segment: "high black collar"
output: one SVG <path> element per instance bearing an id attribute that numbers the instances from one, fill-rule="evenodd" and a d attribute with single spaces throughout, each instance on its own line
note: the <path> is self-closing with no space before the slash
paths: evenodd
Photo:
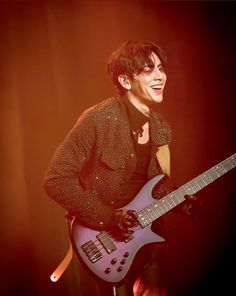
<path id="1" fill-rule="evenodd" d="M 121 98 L 123 102 L 126 109 L 127 114 L 132 130 L 135 131 L 141 129 L 144 124 L 149 121 L 149 118 L 146 116 L 141 112 L 130 102 L 126 96 L 124 96 Z"/>

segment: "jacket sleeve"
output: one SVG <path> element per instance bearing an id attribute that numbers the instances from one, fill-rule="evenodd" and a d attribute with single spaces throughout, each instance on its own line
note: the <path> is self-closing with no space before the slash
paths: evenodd
<path id="1" fill-rule="evenodd" d="M 85 166 L 91 159 L 96 137 L 96 127 L 93 121 L 93 117 L 89 115 L 89 111 L 84 112 L 72 129 L 56 150 L 54 154 L 44 178 L 44 188 L 47 194 L 57 202 L 71 214 L 77 216 L 80 221 L 91 227 L 102 229 L 110 226 L 113 220 L 114 210 L 103 204 L 95 193 L 85 190 L 80 181 L 80 175 Z"/>

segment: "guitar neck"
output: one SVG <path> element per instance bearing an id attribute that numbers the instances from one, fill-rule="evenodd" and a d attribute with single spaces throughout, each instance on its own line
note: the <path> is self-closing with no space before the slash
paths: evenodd
<path id="1" fill-rule="evenodd" d="M 170 193 L 161 199 L 156 201 L 147 207 L 142 210 L 138 213 L 139 221 L 142 227 L 144 227 L 151 223 L 175 207 L 182 203 L 185 199 L 185 195 L 192 195 L 196 193 L 202 189 L 228 172 L 236 166 L 236 153 L 226 159 L 215 166 L 209 169 L 185 184 L 176 190 Z"/>

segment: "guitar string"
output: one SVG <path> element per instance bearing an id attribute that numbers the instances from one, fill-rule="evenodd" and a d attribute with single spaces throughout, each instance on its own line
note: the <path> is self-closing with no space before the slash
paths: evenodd
<path id="1" fill-rule="evenodd" d="M 147 226 L 149 224 L 155 219 L 159 218 L 162 214 L 166 212 L 166 210 L 161 207 L 161 204 L 160 204 L 163 199 L 162 200 L 158 200 L 153 204 L 143 209 L 139 212 L 137 213 L 139 216 L 140 212 L 141 214 L 145 214 L 146 218 L 146 223 L 143 225 Z M 100 244 L 102 248 L 97 250 L 105 249 L 104 248 L 104 246 L 101 240 L 106 240 L 111 239 L 113 240 L 111 231 L 107 231 L 100 236 L 100 238 L 93 241 L 89 244 L 88 244 L 87 248 L 89 248 L 94 249 L 92 248 L 97 247 L 98 247 Z M 159 210 L 158 215 L 153 217 L 152 214 L 156 215 L 156 212 L 154 211 L 153 210 L 155 206 L 155 210 L 157 210 L 156 205 L 158 206 L 160 211 Z M 137 225 L 138 229 L 134 230 L 134 232 L 140 229 L 144 229 L 142 227 L 142 225 Z M 151 208 L 153 208 L 151 214 Z M 150 209 L 150 211 L 146 211 L 149 209 Z M 165 196 L 168 197 L 168 196 L 169 195 Z M 166 208 L 165 205 L 164 207 Z M 149 215 L 150 217 L 147 216 Z M 150 219 L 151 217 L 151 221 Z M 149 218 L 149 222 L 148 220 Z"/>
<path id="2" fill-rule="evenodd" d="M 210 173 L 215 172 L 218 177 L 223 175 L 234 167 L 234 163 L 232 164 L 231 162 L 231 157 L 230 159 L 226 159 L 230 162 L 227 164 L 226 160 L 224 163 L 220 163 L 214 167 L 211 168 L 203 174 L 207 174 L 209 178 L 213 177 L 214 178 L 212 181 L 216 180 L 215 179 Z M 91 247 L 92 248 L 97 247 L 101 244 L 101 249 L 97 248 L 98 250 L 99 251 L 104 250 L 104 245 L 101 241 L 102 238 L 104 240 L 113 239 L 111 233 L 113 233 L 108 231 L 101 235 L 100 238 L 90 243 L 87 247 Z M 174 191 L 166 196 L 161 199 L 156 201 L 154 204 L 154 206 L 159 206 L 159 209 L 163 210 L 162 209 L 160 204 L 157 203 L 159 203 L 166 200 L 169 205 L 169 203 L 167 200 L 168 196 L 171 200 L 173 202 L 172 198 L 174 194 Z M 145 214 L 151 214 L 150 212 L 153 207 L 153 204 L 147 207 L 139 212 L 138 214 L 140 213 L 144 213 L 147 211 L 149 212 Z M 142 225 L 138 225 L 138 229 L 134 230 L 134 232 L 140 229 L 142 229 Z M 202 179 L 202 175 L 199 176 L 195 178 L 197 178 L 201 177 L 201 178 L 204 183 L 206 186 L 209 183 L 205 184 L 204 179 Z M 224 169 L 223 173 L 219 172 L 218 168 Z M 164 208 L 165 206 L 164 213 L 166 213 L 166 207 L 164 203 L 163 204 Z M 233 165 L 231 166 L 233 167 L 228 167 L 229 163 Z M 195 184 L 194 186 L 190 187 L 191 189 L 195 190 L 194 188 Z M 183 185 L 183 189 L 186 190 L 184 187 L 187 187 Z M 219 176 L 217 172 L 221 173 L 220 174 Z M 232 157 L 233 161 L 235 157 Z M 193 181 L 197 181 L 194 178 Z M 201 190 L 201 187 L 197 184 L 200 188 Z M 180 200 L 177 197 L 178 201 Z M 150 218 L 153 219 L 153 217 Z"/>
<path id="3" fill-rule="evenodd" d="M 176 194 L 177 193 L 171 192 L 171 193 L 167 195 L 161 199 L 148 206 L 136 214 L 140 215 L 144 214 L 146 221 L 144 225 L 145 226 L 146 226 L 159 217 L 164 214 L 175 206 L 176 206 L 176 204 L 173 200 L 172 198 L 175 197 L 178 201 L 180 203 L 182 202 Z M 102 248 L 97 250 L 105 249 L 104 248 L 104 246 L 101 240 L 105 240 L 112 239 L 112 233 L 111 231 L 107 231 L 100 236 L 100 238 L 93 241 L 86 247 L 90 248 L 98 247 L 100 244 Z M 134 232 L 139 229 L 141 228 L 142 230 L 142 225 L 139 225 L 139 228 L 134 231 Z M 169 199 L 173 204 L 172 206 L 170 203 L 167 199 Z M 169 210 L 166 206 L 166 202 L 169 206 Z"/>
<path id="4" fill-rule="evenodd" d="M 107 231 L 100 236 L 100 238 L 93 241 L 85 247 L 87 248 L 91 248 L 91 250 L 96 247 L 98 251 L 105 250 L 104 244 L 100 241 L 103 240 L 107 240 L 111 239 L 114 240 L 113 236 L 111 231 Z M 154 208 L 153 205 L 153 204 L 143 209 L 139 212 L 137 214 L 143 213 L 146 215 L 146 220 L 145 227 L 149 224 L 155 219 L 159 218 L 163 213 L 163 209 L 162 209 L 160 204 L 158 205 L 159 209 L 161 209 L 160 215 L 152 217 L 152 213 L 150 213 L 151 210 L 146 213 L 147 209 Z M 135 233 L 138 230 L 143 229 L 142 225 L 137 225 L 135 230 L 133 227 Z M 154 203 L 156 204 L 160 203 L 161 200 L 158 200 Z M 101 249 L 97 248 L 100 244 L 101 245 Z M 147 220 L 151 217 L 151 220 Z M 157 213 L 155 212 L 152 210 L 153 213 Z M 164 209 L 164 213 L 166 212 Z M 156 207 L 155 210 L 157 210 Z M 147 217 L 149 215 L 150 217 Z"/>
<path id="5" fill-rule="evenodd" d="M 152 204 L 147 207 L 143 209 L 139 212 L 137 213 L 138 215 L 144 213 L 146 217 L 146 221 L 144 225 L 144 227 L 145 227 L 153 221 L 158 218 L 165 213 L 169 210 L 164 204 L 161 204 L 164 198 L 170 198 L 174 205 L 176 205 L 173 201 L 171 197 L 171 196 L 168 195 L 166 196 L 160 200 L 158 200 L 153 204 L 155 205 Z M 104 244 L 100 241 L 103 239 L 104 241 L 107 240 L 111 239 L 114 240 L 113 236 L 112 238 L 112 233 L 113 232 L 109 231 L 101 235 L 99 239 L 92 241 L 87 247 L 92 249 L 95 247 L 96 247 L 98 251 L 105 250 Z M 137 230 L 143 229 L 143 228 L 141 224 L 135 227 L 137 228 L 135 229 L 134 230 L 135 233 Z M 158 215 L 156 214 L 156 210 L 157 210 L 156 206 L 160 207 L 159 208 Z M 101 245 L 101 249 L 97 248 L 100 244 Z M 170 205 L 171 204 L 167 201 L 168 204 Z M 172 206 L 171 206 L 170 209 L 174 207 Z M 180 200 L 177 197 L 178 201 Z M 155 206 L 155 210 L 154 208 Z"/>
<path id="6" fill-rule="evenodd" d="M 96 246 L 97 250 L 98 251 L 102 253 L 101 251 L 105 251 L 103 253 L 107 252 L 105 248 L 103 243 L 98 239 L 94 241 L 89 244 L 86 248 L 91 248 L 92 251 Z M 114 238 L 112 238 L 111 232 L 107 232 L 103 234 L 104 241 L 106 238 L 106 240 L 110 239 L 114 240 Z M 134 232 L 136 232 L 138 230 L 142 229 L 140 225 L 139 225 L 135 227 L 137 228 L 133 230 L 135 231 Z M 101 246 L 101 248 L 98 248 L 98 246 Z M 116 241 L 118 242 L 122 242 L 122 241 Z M 126 241 L 123 241 L 123 243 L 124 242 Z"/>
<path id="7" fill-rule="evenodd" d="M 112 232 L 110 231 L 108 231 L 104 233 L 100 236 L 100 238 L 95 240 L 91 242 L 88 246 L 89 247 L 95 246 L 96 247 L 100 245 L 103 246 L 102 242 L 100 241 L 102 240 L 109 239 L 113 239 L 112 236 Z M 140 229 L 142 229 L 142 226 L 141 225 L 137 225 L 135 230 L 133 227 L 134 231 L 134 232 Z M 137 213 L 139 216 L 139 213 L 144 212 L 145 212 L 146 208 Z M 99 244 L 96 244 L 97 243 Z"/>

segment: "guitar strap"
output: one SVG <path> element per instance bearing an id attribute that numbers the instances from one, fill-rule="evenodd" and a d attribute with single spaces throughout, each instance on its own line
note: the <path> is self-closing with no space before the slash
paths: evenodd
<path id="1" fill-rule="evenodd" d="M 58 281 L 61 276 L 64 272 L 70 263 L 73 257 L 73 248 L 71 243 L 69 239 L 69 248 L 65 256 L 61 262 L 50 276 L 50 280 L 53 282 L 54 282 Z M 69 232 L 72 222 L 74 221 L 75 217 L 74 217 L 71 219 L 66 216 L 67 220 L 68 228 L 69 226 Z"/>
<path id="2" fill-rule="evenodd" d="M 156 153 L 156 157 L 158 161 L 163 173 L 170 177 L 170 152 L 169 145 L 167 144 L 160 146 L 157 152 Z"/>
<path id="3" fill-rule="evenodd" d="M 168 175 L 170 178 L 170 152 L 169 147 L 167 144 L 159 147 L 158 151 L 156 153 L 156 157 L 162 170 L 164 174 Z M 54 282 L 58 281 L 61 276 L 64 272 L 70 263 L 73 257 L 73 248 L 71 243 L 69 239 L 69 248 L 65 256 L 61 262 L 51 275 L 50 278 L 51 281 Z M 71 224 L 75 218 L 74 216 L 73 220 L 67 218 L 68 228 Z"/>

